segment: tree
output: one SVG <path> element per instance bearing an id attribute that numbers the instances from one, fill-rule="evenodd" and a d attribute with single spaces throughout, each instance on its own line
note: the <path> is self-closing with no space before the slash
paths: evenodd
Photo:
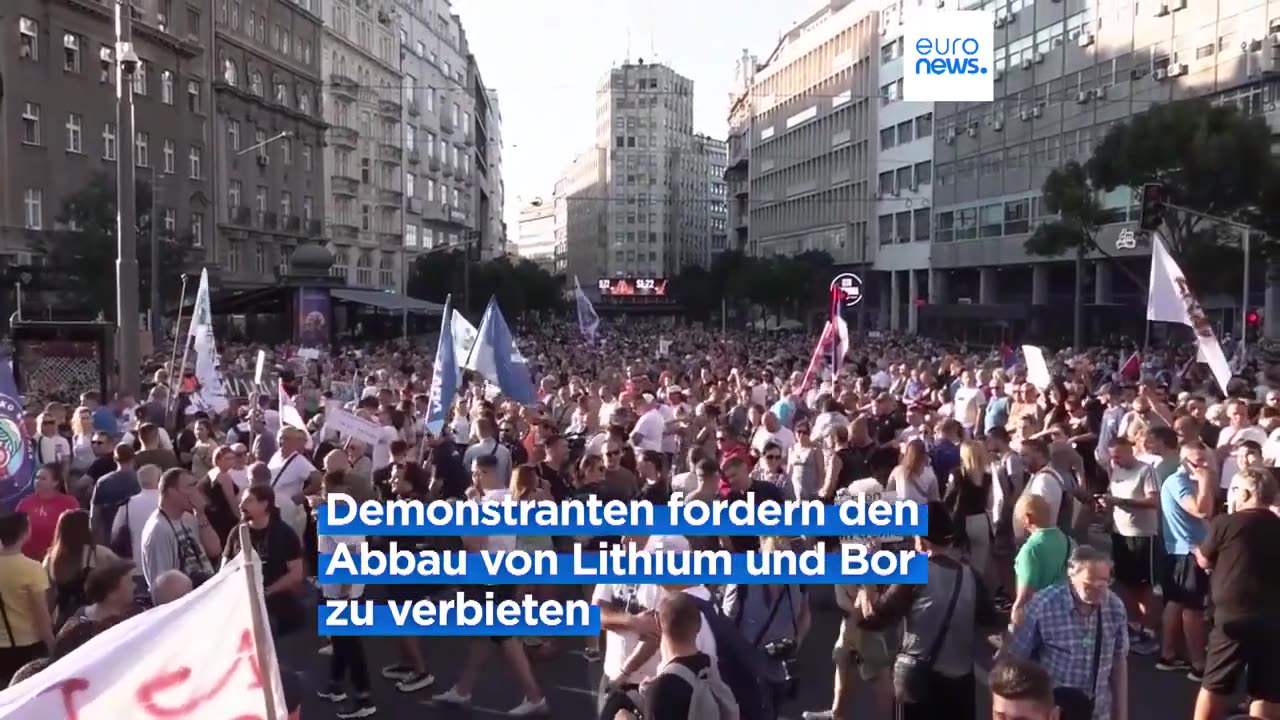
<path id="1" fill-rule="evenodd" d="M 491 296 L 496 297 L 505 315 L 515 317 L 526 311 L 554 311 L 564 307 L 563 279 L 552 275 L 533 261 L 503 257 L 490 261 L 468 263 L 461 248 L 426 253 L 418 257 L 410 269 L 406 291 L 412 297 L 443 303 L 447 296 L 452 295 L 456 308 L 479 311 Z M 469 302 L 466 297 L 469 290 L 471 297 Z"/>
<path id="2" fill-rule="evenodd" d="M 42 235 L 38 241 L 38 250 L 44 257 L 46 265 L 57 269 L 61 284 L 68 292 L 61 293 L 58 302 L 61 306 L 95 314 L 100 310 L 107 319 L 115 319 L 116 306 L 117 206 L 115 181 L 104 172 L 92 176 L 80 190 L 65 199 L 57 217 L 57 229 Z M 183 272 L 193 270 L 198 257 L 189 234 L 177 234 L 157 227 L 157 242 L 161 266 L 159 274 L 161 303 L 177 298 Z M 139 179 L 136 187 L 137 235 L 137 257 L 139 265 L 139 306 L 142 311 L 150 310 L 151 225 L 152 221 L 151 188 L 147 181 Z"/>

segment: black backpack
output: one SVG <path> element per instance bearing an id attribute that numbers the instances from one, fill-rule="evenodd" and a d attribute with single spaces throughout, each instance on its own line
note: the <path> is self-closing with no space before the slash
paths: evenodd
<path id="1" fill-rule="evenodd" d="M 724 616 L 711 601 L 693 597 L 712 633 L 716 643 L 716 663 L 721 678 L 731 690 L 737 703 L 741 720 L 776 720 L 778 711 L 774 704 L 772 689 L 769 684 L 769 662 L 763 651 L 753 646 L 737 626 L 734 619 Z"/>

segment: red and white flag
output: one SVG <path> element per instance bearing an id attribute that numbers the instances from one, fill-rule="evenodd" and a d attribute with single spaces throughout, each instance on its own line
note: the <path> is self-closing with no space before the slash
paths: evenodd
<path id="1" fill-rule="evenodd" d="M 1141 379 L 1142 359 L 1141 353 L 1135 351 L 1125 360 L 1121 364 L 1118 371 L 1121 379 L 1133 382 L 1136 382 Z"/>
<path id="2" fill-rule="evenodd" d="M 810 388 L 818 372 L 826 349 L 833 341 L 837 341 L 837 335 L 838 331 L 833 322 L 829 321 L 825 325 L 822 333 L 813 351 L 799 391 L 802 395 Z"/>
<path id="3" fill-rule="evenodd" d="M 282 382 L 278 381 L 278 402 L 280 419 L 283 424 L 297 428 L 306 431 L 307 427 L 303 417 L 294 404 L 292 399 L 286 391 Z"/>

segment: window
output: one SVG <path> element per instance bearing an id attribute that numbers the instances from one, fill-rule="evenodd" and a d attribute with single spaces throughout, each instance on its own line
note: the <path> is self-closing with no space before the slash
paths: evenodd
<path id="1" fill-rule="evenodd" d="M 914 184 L 918 186 L 923 185 L 931 184 L 932 180 L 932 166 L 931 161 L 924 161 L 914 165 Z"/>
<path id="2" fill-rule="evenodd" d="M 243 193 L 241 180 L 230 180 L 228 186 L 228 208 L 233 214 L 242 206 L 242 199 Z"/>
<path id="3" fill-rule="evenodd" d="M 911 165 L 898 168 L 895 172 L 895 182 L 898 193 L 908 190 L 917 190 L 913 183 L 913 171 Z"/>
<path id="4" fill-rule="evenodd" d="M 404 241 L 405 247 L 412 248 L 416 248 L 418 244 L 418 226 L 411 224 L 407 224 L 405 228 L 405 236 Z"/>
<path id="5" fill-rule="evenodd" d="M 969 208 L 961 210 L 955 212 L 955 238 L 958 240 L 971 240 L 976 238 L 977 234 L 977 208 Z"/>
<path id="6" fill-rule="evenodd" d="M 71 33 L 64 33 L 63 38 L 64 60 L 64 72 L 79 73 L 81 70 L 81 48 L 82 42 L 80 37 Z"/>
<path id="7" fill-rule="evenodd" d="M 201 99 L 201 90 L 200 83 L 194 79 L 187 82 L 187 102 L 188 110 L 193 113 L 198 113 L 202 112 Z"/>
<path id="8" fill-rule="evenodd" d="M 299 91 L 298 96 L 298 110 L 304 114 L 311 114 L 311 98 L 308 92 L 304 91 Z"/>
<path id="9" fill-rule="evenodd" d="M 302 206 L 302 217 L 304 221 L 309 222 L 314 218 L 314 198 L 311 196 L 304 196 Z"/>
<path id="10" fill-rule="evenodd" d="M 254 247 L 254 264 L 255 272 L 259 275 L 264 275 L 267 271 L 267 251 L 264 243 L 257 243 Z"/>
<path id="11" fill-rule="evenodd" d="M 241 129 L 240 122 L 234 119 L 230 119 L 227 126 L 228 134 L 228 143 L 232 151 L 238 151 L 241 147 Z"/>
<path id="12" fill-rule="evenodd" d="M 39 25 L 35 20 L 24 17 L 19 18 L 20 40 L 20 58 L 36 61 L 39 60 L 38 43 Z"/>
<path id="13" fill-rule="evenodd" d="M 259 97 L 263 97 L 264 92 L 263 87 L 263 81 L 261 73 L 257 71 L 253 71 L 250 75 L 250 89 L 251 93 Z"/>
<path id="14" fill-rule="evenodd" d="M 135 159 L 137 167 L 149 167 L 149 134 L 144 132 L 138 131 L 135 137 Z"/>
<path id="15" fill-rule="evenodd" d="M 104 45 L 100 47 L 99 53 L 100 81 L 101 84 L 115 84 L 115 71 L 114 52 L 113 48 Z"/>
<path id="16" fill-rule="evenodd" d="M 229 86 L 236 87 L 238 84 L 238 76 L 239 72 L 238 67 L 234 60 L 227 58 L 223 62 L 223 79 Z"/>
<path id="17" fill-rule="evenodd" d="M 140 61 L 137 66 L 132 79 L 132 86 L 134 94 L 145 96 L 147 93 L 147 61 Z"/>
<path id="18" fill-rule="evenodd" d="M 189 153 L 189 177 L 192 179 L 201 179 L 202 175 L 202 148 L 198 146 L 191 146 Z"/>
<path id="19" fill-rule="evenodd" d="M 878 232 L 880 244 L 885 245 L 891 244 L 895 241 L 894 234 L 894 219 L 893 215 L 883 215 L 878 217 Z"/>
<path id="20" fill-rule="evenodd" d="M 267 141 L 265 130 L 257 129 L 255 132 L 254 144 L 256 148 L 257 157 L 262 158 L 266 158 L 267 156 L 266 139 Z"/>
<path id="21" fill-rule="evenodd" d="M 24 107 L 22 115 L 23 137 L 23 143 L 31 145 L 39 145 L 41 141 L 40 112 L 40 104 L 29 103 L 24 103 Z"/>
<path id="22" fill-rule="evenodd" d="M 927 209 L 916 209 L 912 211 L 913 231 L 911 239 L 916 242 L 928 242 L 930 239 L 930 211 Z"/>
<path id="23" fill-rule="evenodd" d="M 412 173 L 406 173 L 405 180 L 405 185 L 404 192 L 407 196 L 412 197 L 416 195 L 416 175 Z"/>
<path id="24" fill-rule="evenodd" d="M 1029 232 L 1030 207 L 1030 199 L 1022 199 L 1004 203 L 1004 234 L 1021 234 Z"/>
<path id="25" fill-rule="evenodd" d="M 24 228 L 32 230 L 43 230 L 43 194 L 42 190 L 34 188 L 29 188 L 24 191 Z"/>
<path id="26" fill-rule="evenodd" d="M 950 242 L 954 240 L 954 216 L 953 212 L 942 212 L 937 215 L 937 225 L 935 242 Z"/>
<path id="27" fill-rule="evenodd" d="M 106 123 L 102 132 L 103 148 L 103 160 L 115 161 L 117 152 L 115 127 L 113 123 Z"/>
<path id="28" fill-rule="evenodd" d="M 915 136 L 918 138 L 926 138 L 933 134 L 933 121 L 931 113 L 927 113 L 915 118 Z"/>
<path id="29" fill-rule="evenodd" d="M 228 242 L 227 268 L 230 273 L 237 273 L 240 271 L 241 259 L 241 247 L 238 241 Z"/>
<path id="30" fill-rule="evenodd" d="M 313 172 L 313 150 L 312 146 L 308 144 L 304 144 L 302 147 L 302 159 L 305 172 Z"/>
<path id="31" fill-rule="evenodd" d="M 372 180 L 371 177 L 371 162 L 369 158 L 365 157 L 360 159 L 360 180 L 362 184 L 370 184 Z"/>
<path id="32" fill-rule="evenodd" d="M 992 204 L 981 207 L 979 214 L 979 236 L 983 238 L 991 238 L 1000 237 L 1003 233 L 1004 209 L 1002 204 Z"/>
<path id="33" fill-rule="evenodd" d="M 203 247 L 203 237 L 204 215 L 201 213 L 193 212 L 190 219 L 190 233 L 192 246 L 198 248 Z"/>
<path id="34" fill-rule="evenodd" d="M 174 105 L 174 75 L 171 71 L 165 70 L 161 72 L 161 99 L 164 104 L 169 105 Z"/>
<path id="35" fill-rule="evenodd" d="M 293 215 L 292 193 L 288 191 L 282 191 L 280 201 L 280 213 L 282 217 L 286 218 Z"/>
<path id="36" fill-rule="evenodd" d="M 277 80 L 274 84 L 274 90 L 275 102 L 280 105 L 284 106 L 288 106 L 288 91 L 287 86 L 284 82 Z"/>
<path id="37" fill-rule="evenodd" d="M 896 130 L 896 141 L 898 145 L 906 144 L 913 140 L 913 121 L 908 120 L 897 125 Z"/>
<path id="38" fill-rule="evenodd" d="M 291 139 L 286 137 L 279 140 L 281 151 L 281 160 L 284 165 L 292 165 L 292 144 Z"/>
<path id="39" fill-rule="evenodd" d="M 894 128 L 891 127 L 880 130 L 880 148 L 882 151 L 890 149 L 895 145 L 896 132 Z"/>
<path id="40" fill-rule="evenodd" d="M 263 214 L 267 211 L 268 199 L 268 187 L 260 185 L 256 187 L 255 200 L 255 209 L 259 214 Z"/>
<path id="41" fill-rule="evenodd" d="M 167 139 L 163 141 L 162 152 L 163 172 L 167 174 L 171 174 L 175 172 L 176 155 L 175 142 Z"/>
<path id="42" fill-rule="evenodd" d="M 361 207 L 361 230 L 366 231 L 371 230 L 371 206 L 367 204 L 363 204 Z"/>
<path id="43" fill-rule="evenodd" d="M 68 115 L 66 123 L 66 151 L 74 153 L 83 153 L 83 147 L 82 116 L 74 113 Z"/>
<path id="44" fill-rule="evenodd" d="M 164 208 L 162 211 L 162 226 L 165 232 L 171 235 L 176 231 L 176 211 L 171 208 Z"/>
<path id="45" fill-rule="evenodd" d="M 427 187 L 426 198 L 427 202 L 434 202 L 436 198 L 436 185 L 433 179 L 427 178 Z"/>

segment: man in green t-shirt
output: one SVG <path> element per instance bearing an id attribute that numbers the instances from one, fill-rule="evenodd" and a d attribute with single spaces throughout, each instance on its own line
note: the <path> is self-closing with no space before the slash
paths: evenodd
<path id="1" fill-rule="evenodd" d="M 1025 494 L 1016 503 L 1013 520 L 1025 529 L 1026 540 L 1019 550 L 1014 563 L 1017 591 L 1011 614 L 1011 624 L 1019 624 L 1023 612 L 1030 602 L 1035 592 L 1065 580 L 1070 549 L 1070 542 L 1066 535 L 1054 525 L 1048 503 L 1039 495 Z"/>

